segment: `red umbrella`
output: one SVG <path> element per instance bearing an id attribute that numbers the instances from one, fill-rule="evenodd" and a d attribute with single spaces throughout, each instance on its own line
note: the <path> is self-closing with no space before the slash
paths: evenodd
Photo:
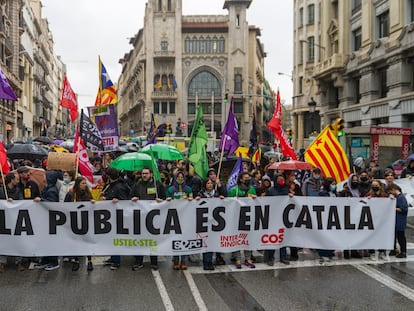
<path id="1" fill-rule="evenodd" d="M 287 160 L 289 161 L 276 162 L 269 166 L 269 169 L 275 169 L 294 170 L 311 170 L 315 167 L 313 165 L 307 162 L 305 162 L 294 160 Z"/>

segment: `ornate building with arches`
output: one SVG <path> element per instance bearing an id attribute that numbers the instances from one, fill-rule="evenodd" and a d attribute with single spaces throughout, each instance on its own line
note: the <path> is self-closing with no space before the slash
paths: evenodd
<path id="1" fill-rule="evenodd" d="M 269 99 L 262 96 L 265 87 L 264 70 L 264 59 L 266 55 L 260 39 L 260 28 L 247 24 L 246 13 L 253 0 L 225 0 L 223 8 L 228 10 L 228 15 L 200 15 L 182 16 L 182 0 L 147 0 L 143 26 L 130 41 L 132 48 L 120 61 L 123 67 L 118 83 L 119 96 L 118 113 L 121 135 L 126 136 L 146 135 L 146 130 L 150 127 L 151 114 L 153 113 L 157 124 L 172 124 L 173 135 L 178 133 L 185 136 L 190 136 L 193 123 L 196 116 L 197 105 L 202 105 L 207 130 L 218 139 L 227 119 L 229 104 L 224 99 L 226 93 L 234 102 L 234 110 L 239 126 L 239 139 L 248 142 L 253 115 L 255 115 L 261 141 L 266 140 L 268 132 L 265 124 L 272 117 L 273 109 Z"/>

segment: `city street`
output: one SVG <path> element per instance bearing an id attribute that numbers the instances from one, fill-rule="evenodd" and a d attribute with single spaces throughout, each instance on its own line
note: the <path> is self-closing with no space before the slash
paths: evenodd
<path id="1" fill-rule="evenodd" d="M 412 310 L 414 299 L 414 221 L 412 216 L 407 230 L 408 248 L 408 259 L 400 259 L 391 256 L 388 260 L 378 260 L 374 261 L 369 258 L 345 260 L 341 258 L 321 265 L 315 252 L 305 249 L 299 253 L 300 260 L 287 265 L 276 263 L 272 268 L 264 263 L 260 252 L 254 252 L 258 259 L 256 270 L 243 266 L 242 270 L 235 269 L 233 265 L 220 266 L 214 271 L 204 271 L 199 263 L 191 263 L 187 271 L 172 271 L 170 258 L 159 257 L 160 271 L 152 271 L 149 266 L 149 260 L 145 256 L 144 267 L 138 271 L 131 271 L 133 257 L 123 257 L 120 270 L 113 271 L 102 265 L 103 257 L 94 257 L 95 271 L 87 272 L 84 263 L 79 271 L 72 273 L 70 262 L 61 263 L 61 268 L 53 271 L 31 270 L 16 273 L 10 258 L 7 270 L 0 275 L 0 311 L 38 310 L 228 310 Z M 225 260 L 230 263 L 228 253 Z"/>

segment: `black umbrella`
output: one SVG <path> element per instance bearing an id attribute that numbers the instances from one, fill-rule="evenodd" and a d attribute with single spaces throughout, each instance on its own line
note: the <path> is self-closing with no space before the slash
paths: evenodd
<path id="1" fill-rule="evenodd" d="M 49 137 L 45 136 L 38 136 L 33 139 L 33 141 L 39 142 L 45 144 L 51 144 L 53 142 Z"/>
<path id="2" fill-rule="evenodd" d="M 34 161 L 32 160 L 39 159 L 43 159 L 43 158 L 48 156 L 48 151 L 43 148 L 42 147 L 31 144 L 14 144 L 14 145 L 10 147 L 7 151 L 7 156 L 11 159 L 24 159 Z"/>

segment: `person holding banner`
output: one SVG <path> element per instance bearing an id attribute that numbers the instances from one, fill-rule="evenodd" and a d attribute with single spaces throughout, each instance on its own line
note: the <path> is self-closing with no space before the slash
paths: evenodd
<path id="1" fill-rule="evenodd" d="M 400 247 L 400 253 L 395 257 L 400 258 L 406 258 L 407 244 L 405 233 L 405 230 L 407 225 L 408 203 L 404 195 L 403 195 L 399 186 L 395 184 L 392 184 L 387 187 L 387 191 L 396 199 L 396 214 L 395 235 L 397 240 Z M 396 243 L 394 240 L 394 250 L 396 250 Z"/>
<path id="2" fill-rule="evenodd" d="M 185 178 L 185 172 L 180 170 L 176 172 L 176 173 L 173 179 L 172 184 L 167 190 L 166 196 L 168 201 L 175 199 L 188 199 L 190 202 L 193 198 L 193 191 L 191 187 L 187 186 Z M 173 270 L 186 270 L 187 266 L 186 262 L 187 256 L 185 255 L 180 256 L 173 256 Z"/>
<path id="3" fill-rule="evenodd" d="M 164 186 L 158 181 L 156 181 L 153 175 L 153 171 L 148 167 L 146 167 L 141 170 L 141 179 L 135 182 L 131 189 L 130 197 L 133 202 L 140 200 L 156 200 L 157 202 L 161 202 L 166 199 L 166 195 Z M 143 256 L 135 256 L 135 262 L 132 268 L 133 272 L 143 268 Z M 158 260 L 157 256 L 150 256 L 150 265 L 153 270 L 158 270 Z"/>
<path id="4" fill-rule="evenodd" d="M 0 187 L 0 199 L 10 202 L 14 200 L 22 200 L 23 196 L 18 187 L 19 180 L 17 175 L 13 172 L 8 174 L 7 174 L 4 180 L 4 183 L 2 187 Z M 0 255 L 0 273 L 3 273 L 5 271 L 5 267 L 7 263 L 7 256 Z M 20 271 L 24 271 L 19 268 L 21 264 L 22 258 L 17 256 L 15 262 L 19 272 Z"/>
<path id="5" fill-rule="evenodd" d="M 119 178 L 119 172 L 116 168 L 108 167 L 105 171 L 105 176 L 107 176 L 107 181 L 101 193 L 101 200 L 110 200 L 114 203 L 116 203 L 120 200 L 129 200 L 130 196 L 130 189 L 124 181 Z M 121 258 L 119 255 L 115 255 L 104 261 L 104 265 L 109 265 L 111 270 L 117 270 L 120 266 Z"/>
<path id="6" fill-rule="evenodd" d="M 237 184 L 231 188 L 228 192 L 227 197 L 247 197 L 256 198 L 257 195 L 254 186 L 251 185 L 251 178 L 248 172 L 241 172 L 237 178 Z M 244 250 L 244 256 L 245 258 L 244 263 L 247 267 L 252 268 L 256 267 L 253 262 L 251 258 L 252 254 L 252 250 Z M 241 251 L 236 251 L 232 253 L 232 258 L 234 258 L 237 270 L 242 268 L 241 259 Z"/>
<path id="7" fill-rule="evenodd" d="M 288 182 L 287 184 L 284 174 L 276 173 L 274 176 L 274 183 L 273 187 L 270 187 L 266 192 L 266 196 L 275 196 L 288 195 L 293 198 L 293 193 L 291 193 Z M 287 265 L 291 264 L 287 259 L 286 247 L 279 248 L 279 254 L 280 262 Z M 267 257 L 268 262 L 266 263 L 270 266 L 274 266 L 274 256 L 275 250 L 265 250 L 265 257 Z"/>
<path id="8" fill-rule="evenodd" d="M 218 189 L 215 189 L 215 185 L 216 185 L 212 178 L 208 178 L 203 182 L 203 186 L 199 196 L 202 198 L 215 198 L 219 197 L 220 199 L 224 199 L 224 196 L 222 195 Z M 215 270 L 212 260 L 213 254 L 212 252 L 206 252 L 208 253 L 203 253 L 203 269 L 206 270 Z M 221 264 L 225 264 L 224 260 L 221 255 L 220 253 L 216 253 L 216 263 Z"/>
<path id="9" fill-rule="evenodd" d="M 87 184 L 86 177 L 78 176 L 74 182 L 73 188 L 68 191 L 64 199 L 64 202 L 75 202 L 90 201 L 91 203 L 95 203 L 95 200 L 93 200 L 92 194 Z M 73 257 L 72 266 L 72 271 L 78 271 L 80 266 L 79 257 Z M 88 261 L 87 266 L 87 271 L 92 271 L 93 269 L 92 259 L 91 256 L 87 256 Z"/>

